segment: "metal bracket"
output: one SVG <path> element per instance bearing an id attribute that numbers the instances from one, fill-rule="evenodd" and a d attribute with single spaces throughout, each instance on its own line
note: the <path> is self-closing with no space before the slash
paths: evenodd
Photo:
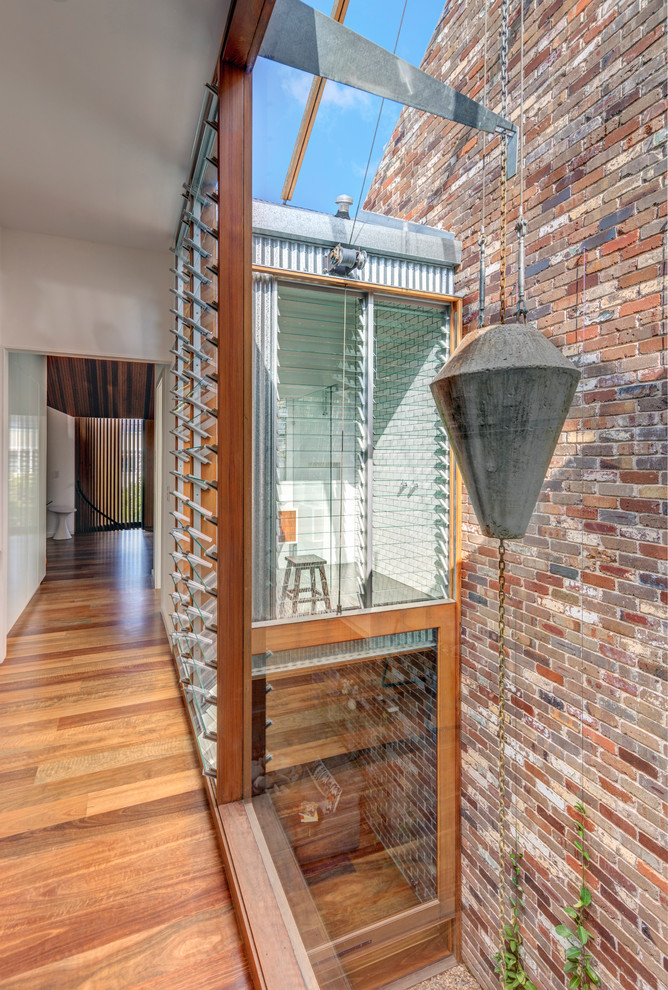
<path id="1" fill-rule="evenodd" d="M 259 54 L 263 57 L 382 97 L 477 129 L 508 135 L 507 178 L 515 176 L 517 168 L 517 129 L 514 124 L 402 59 L 299 0 L 277 0 Z"/>
<path id="2" fill-rule="evenodd" d="M 517 171 L 518 147 L 518 130 L 515 125 L 511 125 L 513 129 L 508 133 L 507 161 L 506 174 L 507 179 L 513 177 Z"/>

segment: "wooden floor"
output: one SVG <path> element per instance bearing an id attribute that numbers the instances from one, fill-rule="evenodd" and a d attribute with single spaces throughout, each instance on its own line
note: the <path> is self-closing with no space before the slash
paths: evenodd
<path id="1" fill-rule="evenodd" d="M 150 545 L 146 534 L 136 531 L 78 536 L 70 542 L 48 542 L 48 576 L 11 633 L 7 658 L 0 668 L 0 989 L 5 990 L 243 990 L 251 986 L 197 762 L 154 592 L 150 588 Z"/>
<path id="2" fill-rule="evenodd" d="M 306 774 L 293 785 L 269 792 L 284 830 L 301 868 L 304 879 L 330 938 L 337 939 L 420 905 L 418 898 L 360 812 L 360 773 L 354 766 L 338 768 L 337 780 L 344 788 L 342 799 L 331 824 L 325 819 L 316 825 L 300 824 L 298 811 L 303 799 L 317 800 L 319 796 Z"/>
<path id="3" fill-rule="evenodd" d="M 382 703 L 386 694 L 393 701 L 391 688 L 383 688 L 384 660 L 372 659 L 362 663 L 339 664 L 331 671 L 315 668 L 271 675 L 273 690 L 265 696 L 266 714 L 270 724 L 266 727 L 266 749 L 273 755 L 266 774 L 267 791 L 330 938 L 337 939 L 420 905 L 419 898 L 397 866 L 396 859 L 412 858 L 410 835 L 404 845 L 389 850 L 378 840 L 364 812 L 374 788 L 358 757 L 361 752 L 374 754 L 384 767 L 385 781 L 400 771 L 391 769 L 393 758 L 390 749 L 415 733 L 415 726 L 404 719 L 395 705 L 391 716 Z M 334 814 L 321 814 L 317 824 L 301 824 L 299 811 L 304 803 L 325 804 L 309 773 L 319 766 L 328 768 L 341 791 Z M 373 802 L 376 806 L 386 798 L 379 791 Z"/>

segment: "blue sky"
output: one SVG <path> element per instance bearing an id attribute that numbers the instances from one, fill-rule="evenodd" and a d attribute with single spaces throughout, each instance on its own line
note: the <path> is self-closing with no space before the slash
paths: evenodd
<path id="1" fill-rule="evenodd" d="M 291 204 L 334 213 L 336 196 L 345 192 L 354 198 L 351 214 L 358 208 L 364 174 L 381 103 L 378 97 L 328 81 Z M 306 73 L 259 58 L 253 74 L 254 104 L 253 135 L 253 190 L 256 197 L 278 202 L 313 76 Z M 405 0 L 351 0 L 344 24 L 390 51 L 394 48 Z M 397 50 L 400 57 L 419 66 L 442 10 L 445 0 L 408 0 Z M 385 101 L 364 192 L 366 192 L 401 110 L 398 104 Z M 333 0 L 305 0 L 329 16 Z"/>

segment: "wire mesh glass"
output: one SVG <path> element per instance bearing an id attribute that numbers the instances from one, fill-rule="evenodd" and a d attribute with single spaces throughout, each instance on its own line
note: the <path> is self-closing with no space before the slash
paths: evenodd
<path id="1" fill-rule="evenodd" d="M 374 309 L 375 363 L 373 415 L 373 577 L 372 604 L 378 606 L 446 597 L 447 593 L 449 530 L 449 464 L 447 435 L 430 393 L 429 384 L 447 359 L 449 338 L 449 310 L 376 300 Z"/>
<path id="2" fill-rule="evenodd" d="M 437 769 L 438 760 L 437 695 L 437 629 L 416 631 L 290 651 L 254 658 L 252 801 L 290 904 L 299 919 L 306 891 L 322 926 L 324 938 L 337 946 L 351 934 L 430 904 L 439 896 Z M 314 919 L 302 933 L 317 962 L 322 940 L 313 944 Z M 347 960 L 345 949 L 340 958 L 345 973 Z"/>

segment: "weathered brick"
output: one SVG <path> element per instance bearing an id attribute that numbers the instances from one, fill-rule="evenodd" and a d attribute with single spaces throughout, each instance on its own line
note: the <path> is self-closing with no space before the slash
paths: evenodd
<path id="1" fill-rule="evenodd" d="M 634 206 L 628 206 L 599 220 L 599 230 L 602 231 L 614 226 L 620 223 L 624 220 L 633 215 L 635 208 Z"/>
<path id="2" fill-rule="evenodd" d="M 506 600 L 513 659 L 513 750 L 505 755 L 510 778 L 523 801 L 516 811 L 526 852 L 524 943 L 536 984 L 547 990 L 563 987 L 562 950 L 551 933 L 570 894 L 565 876 L 577 882 L 577 865 L 558 830 L 563 794 L 580 795 L 580 740 L 585 744 L 585 799 L 595 823 L 589 836 L 597 882 L 596 950 L 608 990 L 655 990 L 660 956 L 649 958 L 642 923 L 653 933 L 663 930 L 668 884 L 659 874 L 656 830 L 661 822 L 658 745 L 664 685 L 660 653 L 668 589 L 660 571 L 667 552 L 660 539 L 665 501 L 663 396 L 652 389 L 666 378 L 661 362 L 666 192 L 665 159 L 665 0 L 610 5 L 589 0 L 547 1 L 525 11 L 526 180 L 524 209 L 527 220 L 527 292 L 532 320 L 583 368 L 584 402 L 576 399 L 526 537 L 507 556 L 512 587 Z M 485 990 L 498 985 L 490 962 L 497 919 L 493 868 L 498 810 L 495 796 L 497 683 L 495 545 L 482 537 L 467 503 L 461 544 L 468 577 L 462 605 L 462 730 L 467 741 L 462 776 L 463 793 L 475 795 L 476 832 L 468 826 L 462 855 L 463 955 Z M 477 303 L 477 240 L 480 221 L 480 159 L 474 150 L 458 155 L 473 135 L 406 110 L 398 122 L 402 137 L 386 154 L 365 206 L 399 216 L 402 200 L 426 222 L 437 222 L 463 242 L 462 266 L 455 278 L 456 291 L 465 297 L 464 322 L 475 322 Z M 480 84 L 484 37 L 468 3 L 451 0 L 434 40 L 432 70 L 468 95 Z M 488 171 L 488 257 L 494 265 L 487 287 L 489 315 L 498 313 L 499 165 Z M 499 108 L 499 7 L 489 9 L 492 69 L 489 77 L 488 105 Z M 518 20 L 511 15 L 509 105 L 517 108 L 519 79 Z M 518 205 L 517 185 L 509 188 L 509 286 L 514 286 L 516 260 L 512 232 Z M 420 162 L 421 184 L 403 160 L 432 145 Z M 582 299 L 583 247 L 588 279 Z M 637 905 L 622 891 L 639 890 Z M 485 605 L 466 597 L 478 593 Z"/>

